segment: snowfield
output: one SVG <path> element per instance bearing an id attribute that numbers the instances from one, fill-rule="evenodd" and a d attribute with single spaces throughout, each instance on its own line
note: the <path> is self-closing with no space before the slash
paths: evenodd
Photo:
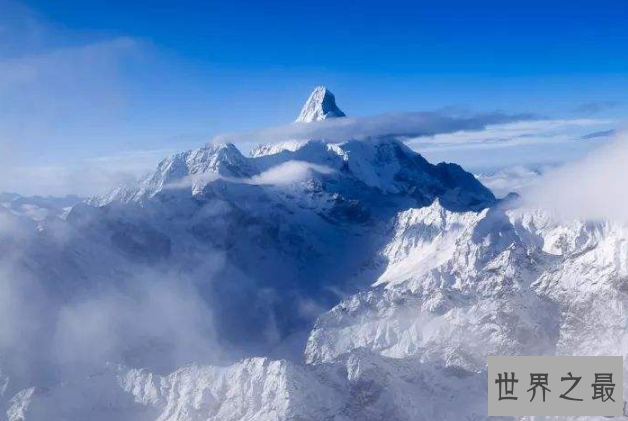
<path id="1" fill-rule="evenodd" d="M 245 158 L 234 145 L 208 145 L 167 158 L 144 180 L 75 206 L 62 218 L 37 219 L 0 207 L 0 308 L 0 420 L 319 421 L 432 421 L 487 420 L 487 356 L 492 355 L 627 355 L 628 346 L 626 306 L 628 295 L 628 224 L 610 221 L 561 220 L 545 210 L 522 208 L 515 197 L 500 201 L 472 175 L 455 164 L 432 164 L 397 140 L 379 139 L 328 142 L 323 139 L 260 146 Z M 328 89 L 320 87 L 313 92 L 298 118 L 298 124 L 344 116 Z"/>

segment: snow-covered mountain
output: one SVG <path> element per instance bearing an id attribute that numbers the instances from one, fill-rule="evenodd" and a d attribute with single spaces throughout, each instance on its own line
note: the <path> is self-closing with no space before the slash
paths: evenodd
<path id="1" fill-rule="evenodd" d="M 233 144 L 211 144 L 167 158 L 159 164 L 156 170 L 136 185 L 119 187 L 105 197 L 90 200 L 92 206 L 75 208 L 67 220 L 72 225 L 84 219 L 98 219 L 98 224 L 89 224 L 94 233 L 85 232 L 87 244 L 109 237 L 114 239 L 112 246 L 133 261 L 141 260 L 155 262 L 187 272 L 199 264 L 189 255 L 221 254 L 223 261 L 212 276 L 238 280 L 204 285 L 202 289 L 216 298 L 211 307 L 227 317 L 217 325 L 222 337 L 273 348 L 291 335 L 304 336 L 321 310 L 337 303 L 340 298 L 370 284 L 375 278 L 377 251 L 386 241 L 386 229 L 390 218 L 402 210 L 428 205 L 436 200 L 452 210 L 478 210 L 495 203 L 494 195 L 470 174 L 454 164 L 433 165 L 395 139 L 350 140 L 334 143 L 321 139 L 286 145 L 272 145 L 245 158 Z M 316 89 L 304 108 L 321 106 L 329 97 L 313 95 L 327 90 Z M 241 318 L 237 328 L 229 320 L 233 317 Z M 269 296 L 259 297 L 260 290 Z M 227 294 L 230 300 L 220 299 Z"/>
<path id="2" fill-rule="evenodd" d="M 210 145 L 169 157 L 139 184 L 119 187 L 106 196 L 75 206 L 65 219 L 55 218 L 41 225 L 9 211 L 0 211 L 0 273 L 12 275 L 0 286 L 13 295 L 13 307 L 0 305 L 0 317 L 11 321 L 0 335 L 0 419 L 17 420 L 331 420 L 487 420 L 487 355 L 625 355 L 627 346 L 625 306 L 628 288 L 628 225 L 616 222 L 560 221 L 545 211 L 520 209 L 515 198 L 499 202 L 478 180 L 455 164 L 432 164 L 397 140 L 383 138 L 332 142 L 321 139 L 262 146 L 245 158 L 234 145 Z M 304 106 L 299 123 L 343 116 L 329 90 L 317 88 Z M 43 289 L 45 297 L 30 293 Z"/>
<path id="3" fill-rule="evenodd" d="M 324 86 L 320 86 L 315 88 L 306 102 L 295 122 L 300 123 L 307 123 L 315 121 L 319 121 L 331 118 L 345 117 L 345 113 L 340 110 L 336 104 L 334 94 Z"/>
<path id="4" fill-rule="evenodd" d="M 439 198 L 445 206 L 460 210 L 469 209 L 480 209 L 493 203 L 495 199 L 491 192 L 471 175 L 455 164 L 442 163 L 433 165 L 399 141 L 388 139 L 369 139 L 333 143 L 322 140 L 312 140 L 299 143 L 278 144 L 256 150 L 249 159 L 244 157 L 233 144 L 211 145 L 176 155 L 161 162 L 156 172 L 145 179 L 137 186 L 119 188 L 106 197 L 97 201 L 101 206 L 116 202 L 142 202 L 180 190 L 190 190 L 193 196 L 201 195 L 219 180 L 232 184 L 249 185 L 294 185 L 313 180 L 320 182 L 322 193 L 338 192 L 350 197 L 363 195 L 366 189 L 371 195 L 389 196 L 414 201 L 413 205 L 426 205 Z M 288 170 L 281 180 L 267 178 L 291 165 L 312 171 L 305 178 Z"/>

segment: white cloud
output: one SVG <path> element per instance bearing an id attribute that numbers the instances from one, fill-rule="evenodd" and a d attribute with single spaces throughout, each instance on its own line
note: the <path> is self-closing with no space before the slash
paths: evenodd
<path id="1" fill-rule="evenodd" d="M 554 171 L 548 172 L 538 184 L 524 193 L 524 202 L 527 206 L 544 208 L 554 212 L 561 217 L 600 220 L 621 220 L 628 221 L 628 195 L 625 194 L 628 177 L 628 140 L 627 134 L 622 134 L 612 143 L 593 152 L 581 160 Z"/>
<path id="2" fill-rule="evenodd" d="M 246 184 L 267 185 L 283 185 L 295 183 L 306 180 L 313 172 L 324 174 L 329 174 L 335 171 L 328 167 L 300 161 L 288 161 L 267 170 L 245 181 Z"/>
<path id="3" fill-rule="evenodd" d="M 400 138 L 407 138 L 457 132 L 462 130 L 479 131 L 492 124 L 498 124 L 532 119 L 536 117 L 528 114 L 485 113 L 481 114 L 463 115 L 449 113 L 444 112 L 413 112 L 384 114 L 367 117 L 350 117 L 331 119 L 303 124 L 296 123 L 249 132 L 223 134 L 216 137 L 213 142 L 249 143 L 252 141 L 264 143 L 274 143 L 292 140 L 324 139 L 331 142 L 385 136 L 392 136 Z"/>
<path id="4" fill-rule="evenodd" d="M 504 148 L 516 146 L 569 142 L 576 140 L 592 130 L 609 127 L 615 121 L 600 119 L 548 119 L 542 120 L 519 121 L 510 123 L 489 125 L 483 131 L 472 131 L 466 130 L 453 133 L 445 133 L 427 137 L 426 136 L 408 140 L 408 144 L 418 150 L 488 149 L 497 148 Z"/>
<path id="5" fill-rule="evenodd" d="M 250 178 L 228 177 L 222 176 L 216 173 L 206 173 L 189 175 L 178 181 L 171 183 L 164 187 L 167 189 L 183 189 L 192 187 L 195 190 L 207 184 L 217 180 L 223 180 L 235 183 L 254 185 L 287 185 L 304 181 L 308 179 L 313 172 L 324 174 L 330 174 L 336 171 L 331 168 L 324 166 L 301 161 L 286 161 Z"/>
<path id="6" fill-rule="evenodd" d="M 476 178 L 492 191 L 496 197 L 501 198 L 512 192 L 521 194 L 523 191 L 527 190 L 537 183 L 541 178 L 543 173 L 547 171 L 549 167 L 531 168 L 524 166 L 516 166 L 512 167 L 504 168 L 492 173 L 485 173 L 475 174 Z"/>
<path id="7" fill-rule="evenodd" d="M 499 170 L 517 167 L 538 168 L 542 166 L 556 166 L 579 159 L 609 141 L 610 137 L 600 136 L 593 141 L 585 138 L 593 132 L 604 132 L 611 133 L 611 129 L 618 123 L 612 120 L 600 119 L 550 119 L 546 120 L 534 120 L 490 125 L 481 131 L 464 131 L 414 139 L 408 141 L 408 145 L 432 162 L 448 161 L 458 163 L 468 170 L 485 173 L 494 173 Z"/>

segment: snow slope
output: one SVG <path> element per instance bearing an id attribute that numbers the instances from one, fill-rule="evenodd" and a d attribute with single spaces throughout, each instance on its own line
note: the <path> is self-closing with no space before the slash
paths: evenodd
<path id="1" fill-rule="evenodd" d="M 628 226 L 611 223 L 558 222 L 545 213 L 495 208 L 478 212 L 457 213 L 446 210 L 438 202 L 428 207 L 404 211 L 391 226 L 396 240 L 380 251 L 392 262 L 383 273 L 379 285 L 348 298 L 320 317 L 308 340 L 304 364 L 248 358 L 225 368 L 189 366 L 164 378 L 132 370 L 120 378 L 134 378 L 133 386 L 122 380 L 106 389 L 132 396 L 140 414 L 150 411 L 147 419 L 180 420 L 212 419 L 243 420 L 333 419 L 338 420 L 431 420 L 486 419 L 486 362 L 489 355 L 626 355 L 625 281 L 628 274 Z M 400 272 L 396 266 L 428 244 L 441 249 L 436 264 Z M 34 395 L 18 401 L 23 406 L 42 398 Z M 407 274 L 386 282 L 388 271 Z"/>
<path id="2" fill-rule="evenodd" d="M 388 138 L 329 142 L 323 139 L 263 146 L 245 158 L 234 145 L 208 145 L 167 158 L 145 180 L 75 206 L 64 220 L 56 218 L 41 225 L 0 207 L 0 287 L 14 295 L 10 305 L 0 306 L 0 316 L 9 321 L 0 328 L 0 419 L 13 420 L 321 420 L 487 420 L 487 355 L 625 355 L 627 346 L 625 306 L 628 276 L 628 226 L 615 222 L 562 221 L 542 210 L 518 209 L 515 198 L 500 202 L 474 177 L 455 164 L 431 164 L 401 143 Z M 317 87 L 298 118 L 303 122 L 343 116 L 329 90 Z M 22 324 L 32 313 L 46 315 L 36 323 Z M 46 291 L 41 301 L 25 287 Z M 26 356 L 31 370 L 20 368 Z"/>
<path id="3" fill-rule="evenodd" d="M 320 86 L 315 88 L 304 105 L 299 115 L 295 121 L 297 123 L 306 123 L 324 120 L 328 118 L 332 118 L 345 117 L 345 113 L 340 110 L 336 104 L 334 95 L 325 86 Z"/>

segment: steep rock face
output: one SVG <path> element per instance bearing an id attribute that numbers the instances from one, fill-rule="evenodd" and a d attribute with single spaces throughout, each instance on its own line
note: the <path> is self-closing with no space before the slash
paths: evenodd
<path id="1" fill-rule="evenodd" d="M 331 118 L 345 117 L 345 114 L 340 110 L 336 104 L 334 95 L 325 86 L 320 86 L 315 88 L 306 102 L 295 122 L 300 123 L 306 123 L 323 120 Z"/>

